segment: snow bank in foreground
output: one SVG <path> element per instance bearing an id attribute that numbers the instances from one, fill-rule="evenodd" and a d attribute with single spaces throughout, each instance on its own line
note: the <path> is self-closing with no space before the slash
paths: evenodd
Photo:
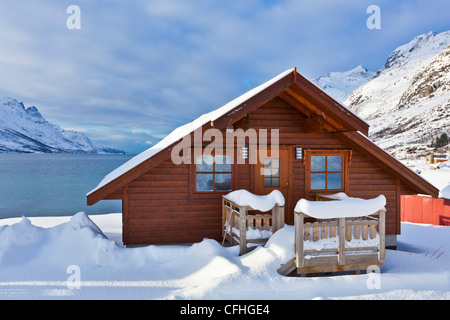
<path id="1" fill-rule="evenodd" d="M 66 265 L 76 264 L 89 265 L 107 265 L 108 262 L 104 255 L 106 251 L 115 247 L 115 243 L 108 239 L 84 212 L 80 212 L 72 217 L 69 222 L 58 225 L 52 228 L 44 228 L 33 225 L 29 219 L 25 217 L 18 223 L 8 226 L 4 226 L 0 227 L 0 267 L 23 266 L 28 264 L 33 265 L 39 264 Z"/>
<path id="2" fill-rule="evenodd" d="M 224 197 L 240 206 L 249 206 L 256 210 L 262 211 L 263 212 L 271 210 L 275 205 L 284 206 L 285 204 L 285 200 L 282 194 L 279 190 L 273 190 L 270 194 L 266 195 L 257 195 L 253 194 L 246 190 L 242 189 L 241 190 L 237 190 L 230 193 Z"/>
<path id="3" fill-rule="evenodd" d="M 305 199 L 299 200 L 294 210 L 296 212 L 302 212 L 312 217 L 319 219 L 326 219 L 348 217 L 359 217 L 373 214 L 380 210 L 385 210 L 386 199 L 382 194 L 376 198 L 367 200 L 354 198 L 336 201 L 309 201 Z"/>
<path id="4" fill-rule="evenodd" d="M 342 299 L 450 299 L 450 227 L 402 224 L 402 234 L 399 238 L 399 251 L 386 250 L 386 261 L 382 268 L 380 289 L 373 290 L 367 286 L 369 275 L 347 275 L 304 278 L 284 277 L 275 271 L 294 256 L 294 226 L 286 226 L 273 234 L 265 246 L 261 246 L 246 255 L 239 256 L 239 246 L 223 247 L 215 240 L 207 239 L 189 246 L 178 245 L 125 248 L 106 237 L 120 229 L 121 221 L 119 214 L 87 217 L 83 212 L 71 217 L 47 217 L 0 220 L 0 299 L 7 299 L 308 299 L 319 298 Z M 72 264 L 78 266 L 80 271 L 81 289 L 71 289 L 67 288 L 67 280 L 72 274 L 67 271 Z"/>

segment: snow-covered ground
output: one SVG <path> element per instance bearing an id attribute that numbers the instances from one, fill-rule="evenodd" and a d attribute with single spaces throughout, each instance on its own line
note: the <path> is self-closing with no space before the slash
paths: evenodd
<path id="1" fill-rule="evenodd" d="M 429 164 L 425 163 L 425 159 L 423 157 L 419 159 L 409 160 L 403 160 L 402 162 L 411 169 L 425 179 L 431 183 L 440 190 L 449 185 L 450 185 L 450 161 L 433 164 Z"/>
<path id="2" fill-rule="evenodd" d="M 294 227 L 287 226 L 275 233 L 265 247 L 260 247 L 246 255 L 238 257 L 239 247 L 223 247 L 216 241 L 207 239 L 189 246 L 153 246 L 124 248 L 101 234 L 85 215 L 78 214 L 73 217 L 45 218 L 4 219 L 0 228 L 0 299 L 312 299 L 316 298 L 337 299 L 450 299 L 450 227 L 443 227 L 403 223 L 398 250 L 387 250 L 386 259 L 380 274 L 344 275 L 301 278 L 280 276 L 275 270 L 294 256 Z M 107 237 L 118 240 L 121 218 L 119 213 L 91 217 Z M 372 278 L 379 275 L 377 282 Z"/>
<path id="3" fill-rule="evenodd" d="M 301 278 L 280 276 L 276 270 L 294 256 L 294 228 L 288 225 L 276 232 L 264 247 L 260 247 L 245 255 L 239 257 L 239 247 L 223 247 L 216 241 L 209 239 L 190 245 L 150 246 L 127 248 L 121 246 L 121 214 L 98 215 L 89 217 L 81 212 L 71 217 L 53 217 L 17 218 L 0 220 L 0 299 L 245 299 L 450 299 L 450 227 L 402 223 L 402 233 L 398 239 L 398 250 L 386 250 L 386 260 L 379 274 L 350 274 Z M 422 169 L 424 175 L 430 180 L 438 180 L 443 184 L 445 180 L 450 178 L 450 171 L 444 167 L 437 170 Z"/>

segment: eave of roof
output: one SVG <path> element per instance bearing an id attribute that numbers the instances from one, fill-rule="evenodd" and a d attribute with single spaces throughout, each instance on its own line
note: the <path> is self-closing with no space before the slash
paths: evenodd
<path id="1" fill-rule="evenodd" d="M 391 171 L 395 175 L 396 175 L 402 180 L 411 188 L 418 193 L 430 195 L 433 197 L 438 197 L 439 191 L 434 185 L 413 171 L 391 155 L 379 147 L 361 132 L 345 132 L 337 133 L 340 137 L 360 147 L 365 152 L 371 155 L 374 160 L 383 166 L 384 166 L 387 171 Z"/>

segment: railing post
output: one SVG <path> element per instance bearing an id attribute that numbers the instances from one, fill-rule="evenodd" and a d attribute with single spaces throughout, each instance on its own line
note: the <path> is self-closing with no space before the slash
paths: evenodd
<path id="1" fill-rule="evenodd" d="M 304 241 L 303 237 L 304 229 L 304 214 L 300 212 L 301 213 L 298 213 L 294 212 L 295 238 L 295 246 L 296 268 L 300 268 L 304 266 L 304 245 L 303 241 Z"/>
<path id="2" fill-rule="evenodd" d="M 272 209 L 272 225 L 271 223 L 272 229 L 272 233 L 275 233 L 278 229 L 278 219 L 277 221 L 278 215 L 278 205 L 275 205 Z"/>
<path id="3" fill-rule="evenodd" d="M 338 221 L 338 227 L 339 247 L 339 252 L 338 261 L 339 265 L 345 265 L 345 228 L 346 230 L 345 222 L 345 218 L 339 218 Z"/>
<path id="4" fill-rule="evenodd" d="M 242 255 L 246 253 L 247 249 L 247 241 L 246 237 L 247 225 L 247 213 L 245 208 L 243 207 L 239 207 L 239 213 L 240 211 L 239 220 L 239 229 L 240 235 L 239 233 L 240 251 L 240 255 Z"/>
<path id="5" fill-rule="evenodd" d="M 226 213 L 225 199 L 226 198 L 222 197 L 222 236 L 224 240 L 226 236 L 226 228 L 227 228 L 226 224 L 227 220 Z M 223 241 L 222 244 L 223 246 Z"/>
<path id="6" fill-rule="evenodd" d="M 385 215 L 386 211 L 384 210 L 380 210 L 379 213 L 379 236 L 380 250 L 379 259 L 381 263 L 385 262 L 385 219 L 386 221 Z"/>
<path id="7" fill-rule="evenodd" d="M 285 208 L 286 207 L 282 206 L 278 208 L 278 215 L 279 213 L 278 220 L 278 229 L 280 229 L 284 227 L 284 212 Z"/>
<path id="8" fill-rule="evenodd" d="M 284 206 L 275 205 L 273 209 L 272 210 L 272 233 L 274 233 L 280 229 L 284 227 Z"/>

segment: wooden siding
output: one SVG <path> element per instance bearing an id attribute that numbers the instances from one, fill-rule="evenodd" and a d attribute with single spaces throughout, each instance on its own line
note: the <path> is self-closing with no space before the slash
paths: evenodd
<path id="1" fill-rule="evenodd" d="M 180 243 L 201 241 L 204 237 L 221 240 L 221 197 L 223 193 L 211 194 L 195 194 L 193 185 L 195 170 L 193 165 L 175 165 L 167 159 L 132 181 L 123 189 L 124 213 L 124 244 Z M 348 168 L 348 186 L 347 195 L 355 197 L 372 198 L 384 193 L 387 199 L 386 228 L 387 234 L 399 234 L 400 230 L 400 194 L 409 192 L 408 188 L 401 184 L 398 179 L 371 159 L 364 150 L 346 142 L 337 134 L 327 132 L 320 124 L 311 132 L 304 114 L 284 100 L 276 97 L 259 108 L 248 114 L 234 124 L 234 128 L 253 129 L 279 129 L 280 146 L 300 146 L 305 149 L 341 149 L 352 150 L 351 161 Z M 286 223 L 293 224 L 293 209 L 299 199 L 312 196 L 305 188 L 305 168 L 302 160 L 295 159 L 292 151 L 291 171 L 289 194 L 289 202 L 286 209 Z M 247 164 L 234 164 L 233 169 L 233 189 L 245 189 L 254 192 L 253 169 Z"/>
<path id="2" fill-rule="evenodd" d="M 128 185 L 128 216 L 125 223 L 129 227 L 127 238 L 124 242 L 128 244 L 151 243 L 178 243 L 200 241 L 205 237 L 216 238 L 221 226 L 221 197 L 217 195 L 217 199 L 190 199 L 189 165 L 174 165 L 169 159 L 157 166 Z"/>

